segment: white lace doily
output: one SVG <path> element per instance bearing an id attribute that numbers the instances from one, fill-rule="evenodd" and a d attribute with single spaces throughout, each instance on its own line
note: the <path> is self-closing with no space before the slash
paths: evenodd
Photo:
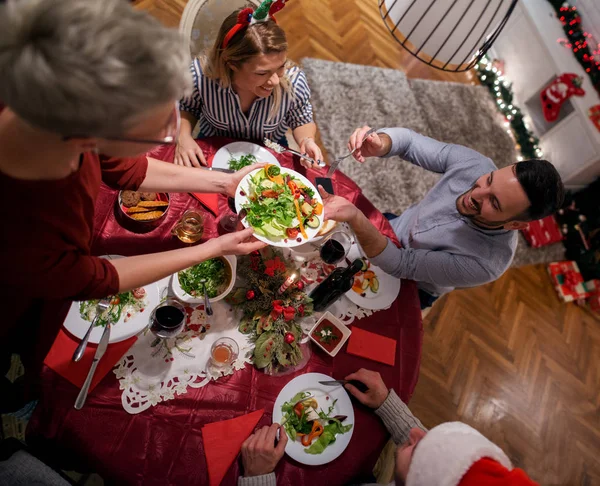
<path id="1" fill-rule="evenodd" d="M 187 329 L 175 338 L 159 342 L 151 332 L 147 331 L 139 336 L 137 341 L 113 370 L 123 391 L 122 402 L 124 409 L 131 414 L 137 414 L 163 401 L 169 400 L 186 393 L 189 387 L 199 388 L 220 377 L 244 368 L 247 363 L 252 363 L 251 354 L 253 347 L 247 336 L 238 331 L 239 315 L 224 300 L 213 304 L 214 315 L 209 318 L 205 314 L 203 305 L 187 308 Z M 206 367 L 209 361 L 211 345 L 220 337 L 230 337 L 236 341 L 240 349 L 238 357 L 233 367 L 225 373 Z M 309 254 L 294 258 L 302 276 L 308 292 L 336 267 L 327 265 L 320 260 L 317 255 Z M 360 308 L 344 296 L 327 309 L 348 326 L 355 320 L 370 316 L 376 311 Z M 305 332 L 309 331 L 323 313 L 316 313 L 300 322 Z M 168 292 L 168 278 L 161 282 L 163 299 Z M 302 342 L 309 340 L 306 335 Z"/>

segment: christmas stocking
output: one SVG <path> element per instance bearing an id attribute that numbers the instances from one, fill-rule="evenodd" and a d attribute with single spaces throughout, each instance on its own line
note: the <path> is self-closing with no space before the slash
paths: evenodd
<path id="1" fill-rule="evenodd" d="M 549 122 L 555 121 L 558 117 L 561 107 L 565 100 L 574 95 L 578 96 L 582 96 L 586 93 L 581 87 L 583 81 L 581 77 L 572 73 L 563 73 L 558 77 L 547 87 L 542 90 L 540 94 L 544 117 Z"/>

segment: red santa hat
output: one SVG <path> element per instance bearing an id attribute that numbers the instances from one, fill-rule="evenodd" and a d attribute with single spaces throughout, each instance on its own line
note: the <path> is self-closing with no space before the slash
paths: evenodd
<path id="1" fill-rule="evenodd" d="M 448 422 L 433 428 L 421 440 L 415 448 L 406 480 L 406 486 L 539 486 L 521 470 L 514 468 L 504 452 L 475 429 L 461 422 Z"/>

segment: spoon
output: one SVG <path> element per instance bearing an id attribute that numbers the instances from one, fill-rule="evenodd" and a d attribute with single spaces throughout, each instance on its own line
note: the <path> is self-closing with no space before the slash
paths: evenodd
<path id="1" fill-rule="evenodd" d="M 204 302 L 206 314 L 209 316 L 213 316 L 213 312 L 212 307 L 209 300 L 207 291 L 206 286 L 206 279 L 201 279 L 200 282 L 203 288 L 204 296 Z"/>

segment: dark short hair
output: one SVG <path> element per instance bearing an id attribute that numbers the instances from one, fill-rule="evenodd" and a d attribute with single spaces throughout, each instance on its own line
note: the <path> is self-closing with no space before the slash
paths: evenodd
<path id="1" fill-rule="evenodd" d="M 549 161 L 533 159 L 517 163 L 514 166 L 515 175 L 523 188 L 531 204 L 529 208 L 519 217 L 514 219 L 525 221 L 532 221 L 541 219 L 554 213 L 562 206 L 564 199 L 564 186 L 560 176 L 556 169 Z"/>

